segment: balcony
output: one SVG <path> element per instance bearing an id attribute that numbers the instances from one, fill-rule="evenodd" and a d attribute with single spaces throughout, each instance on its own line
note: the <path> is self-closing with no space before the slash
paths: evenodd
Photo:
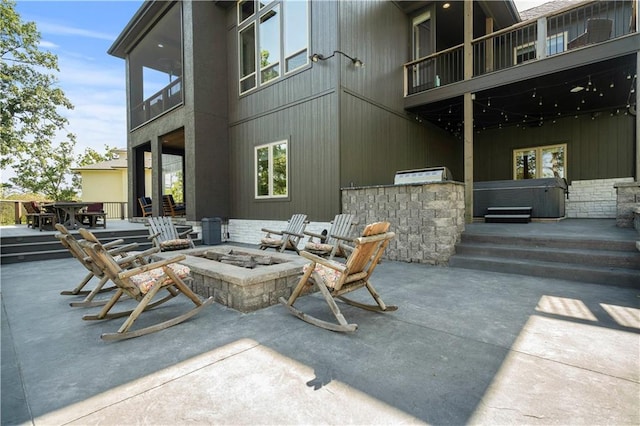
<path id="1" fill-rule="evenodd" d="M 596 1 L 598 2 L 582 3 L 577 7 L 566 8 L 536 19 L 529 20 L 472 40 L 473 65 L 473 78 L 562 54 L 589 46 L 624 37 L 637 31 L 635 19 L 634 1 Z M 404 66 L 405 84 L 404 92 L 406 97 L 464 80 L 463 43 L 403 65 Z"/>
<path id="2" fill-rule="evenodd" d="M 169 110 L 182 103 L 182 78 L 179 77 L 163 88 L 146 99 L 141 103 L 131 108 L 131 129 L 135 128 L 151 120 Z"/>

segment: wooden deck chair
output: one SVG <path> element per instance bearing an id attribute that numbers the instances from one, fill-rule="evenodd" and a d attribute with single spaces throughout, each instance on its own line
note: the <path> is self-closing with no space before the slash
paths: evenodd
<path id="1" fill-rule="evenodd" d="M 168 251 L 195 248 L 195 245 L 189 235 L 192 231 L 193 232 L 191 228 L 183 232 L 178 232 L 170 217 L 160 216 L 162 217 L 149 217 L 148 220 L 150 238 L 153 242 L 154 246 L 159 248 L 162 251 Z"/>
<path id="2" fill-rule="evenodd" d="M 183 255 L 178 255 L 174 257 L 129 269 L 123 269 L 119 263 L 114 259 L 91 232 L 85 229 L 78 230 L 84 239 L 80 244 L 91 257 L 97 266 L 103 270 L 106 276 L 114 282 L 118 288 L 115 294 L 97 315 L 84 315 L 83 320 L 99 320 L 117 318 L 129 316 L 116 333 L 105 333 L 100 336 L 104 340 L 121 340 L 140 336 L 164 329 L 180 323 L 194 316 L 205 307 L 213 303 L 213 296 L 203 301 L 185 284 L 184 280 L 190 278 L 190 271 L 188 267 L 177 263 L 187 257 Z M 154 325 L 135 330 L 130 329 L 142 312 L 164 303 L 181 294 L 192 301 L 195 307 L 178 316 Z M 133 310 L 121 312 L 110 313 L 111 309 L 121 297 L 125 294 L 139 302 Z M 154 302 L 154 297 L 163 289 L 167 290 L 168 295 Z"/>
<path id="3" fill-rule="evenodd" d="M 348 255 L 344 249 L 344 242 L 352 242 L 352 233 L 353 227 L 358 224 L 354 219 L 354 215 L 350 214 L 340 214 L 335 216 L 330 228 L 326 234 L 321 234 L 305 231 L 304 234 L 310 237 L 304 249 L 307 252 L 332 259 L 337 256 L 340 257 L 347 257 Z"/>
<path id="4" fill-rule="evenodd" d="M 186 208 L 184 204 L 175 203 L 173 196 L 170 194 L 164 194 L 163 197 L 163 207 L 164 215 L 173 217 L 174 216 L 184 216 L 186 213 Z"/>
<path id="5" fill-rule="evenodd" d="M 303 214 L 294 214 L 288 222 L 287 228 L 282 231 L 275 231 L 264 228 L 260 229 L 268 234 L 262 238 L 259 248 L 262 250 L 266 250 L 268 248 L 273 248 L 280 252 L 284 252 L 286 250 L 293 250 L 299 253 L 297 246 L 300 241 L 304 236 L 303 233 L 307 223 L 307 215 Z M 272 234 L 279 236 L 278 238 L 272 236 Z"/>
<path id="6" fill-rule="evenodd" d="M 35 204 L 33 201 L 23 202 L 23 206 L 26 211 L 26 218 L 27 226 L 34 229 L 39 227 L 39 221 L 40 211 L 36 203 Z"/>
<path id="7" fill-rule="evenodd" d="M 379 222 L 367 225 L 361 237 L 354 239 L 355 247 L 344 263 L 326 259 L 308 252 L 302 251 L 300 255 L 310 260 L 310 264 L 305 265 L 303 275 L 288 301 L 281 297 L 279 300 L 292 314 L 309 323 L 332 331 L 353 331 L 357 330 L 357 324 L 351 324 L 346 321 L 334 299 L 337 298 L 356 307 L 374 311 L 397 311 L 397 306 L 386 306 L 369 280 L 382 255 L 390 240 L 396 235 L 392 232 L 388 232 L 389 222 Z M 338 322 L 337 324 L 322 320 L 304 313 L 293 306 L 296 300 L 308 284 L 315 284 L 325 299 Z M 365 286 L 376 302 L 376 305 L 363 304 L 346 298 L 342 295 Z"/>
<path id="8" fill-rule="evenodd" d="M 137 199 L 140 206 L 142 215 L 144 217 L 153 215 L 152 214 L 152 201 L 150 197 L 141 197 Z"/>
<path id="9" fill-rule="evenodd" d="M 107 301 L 106 300 L 94 301 L 95 296 L 101 293 L 114 290 L 115 286 L 104 288 L 105 285 L 108 280 L 101 268 L 96 265 L 82 247 L 74 236 L 62 224 L 56 224 L 55 227 L 59 232 L 54 235 L 61 243 L 89 272 L 85 277 L 73 290 L 67 291 L 62 291 L 60 295 L 82 296 L 86 296 L 82 301 L 69 303 L 73 307 L 87 307 L 104 305 Z M 154 248 L 141 252 L 137 252 L 130 251 L 138 247 L 137 243 L 122 245 L 123 240 L 119 239 L 103 244 L 103 247 L 108 250 L 111 255 L 115 256 L 120 265 L 124 267 L 133 267 L 142 265 L 147 263 L 148 256 L 159 251 L 159 249 Z M 93 277 L 97 278 L 101 281 L 91 290 L 83 290 L 86 285 Z"/>

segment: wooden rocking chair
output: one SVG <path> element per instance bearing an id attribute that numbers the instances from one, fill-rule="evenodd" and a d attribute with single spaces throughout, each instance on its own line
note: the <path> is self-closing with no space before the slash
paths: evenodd
<path id="1" fill-rule="evenodd" d="M 162 251 L 168 251 L 195 248 L 195 245 L 189 235 L 192 231 L 193 232 L 191 228 L 183 232 L 178 232 L 170 217 L 163 216 L 157 217 L 148 217 L 149 232 L 150 234 L 149 238 L 152 239 L 154 246 L 159 248 Z"/>
<path id="2" fill-rule="evenodd" d="M 360 308 L 380 312 L 397 310 L 397 306 L 386 306 L 369 281 L 372 274 L 390 240 L 396 236 L 393 232 L 387 232 L 390 224 L 386 222 L 378 222 L 366 226 L 362 236 L 354 240 L 355 245 L 345 264 L 323 258 L 308 252 L 303 251 L 299 254 L 312 262 L 305 266 L 303 275 L 288 301 L 281 297 L 278 301 L 288 308 L 290 312 L 299 318 L 316 326 L 334 331 L 353 331 L 357 330 L 357 324 L 349 324 L 342 314 L 334 298 L 338 298 L 347 303 Z M 296 300 L 308 284 L 309 280 L 316 285 L 325 299 L 339 324 L 324 321 L 304 313 L 293 306 Z M 342 295 L 365 286 L 377 304 L 375 305 L 364 304 L 348 299 Z"/>
<path id="3" fill-rule="evenodd" d="M 106 276 L 116 284 L 117 288 L 116 293 L 97 315 L 84 315 L 83 320 L 101 320 L 129 316 L 116 333 L 105 333 L 100 336 L 104 340 L 121 340 L 137 337 L 167 328 L 185 321 L 198 313 L 205 307 L 213 303 L 213 296 L 203 301 L 185 284 L 184 279 L 190 278 L 190 271 L 188 267 L 176 263 L 187 258 L 182 255 L 129 269 L 123 269 L 91 232 L 85 229 L 78 230 L 85 241 L 79 242 L 98 267 L 102 268 Z M 135 330 L 130 330 L 134 323 L 142 312 L 157 306 L 179 295 L 183 294 L 193 302 L 196 307 L 172 319 L 150 326 Z M 121 297 L 125 294 L 139 302 L 136 308 L 129 311 L 110 313 L 111 309 Z M 156 301 L 152 301 L 161 289 L 167 290 L 168 295 Z"/>
<path id="4" fill-rule="evenodd" d="M 288 225 L 286 229 L 282 231 L 275 231 L 264 228 L 260 229 L 268 234 L 260 240 L 261 242 L 259 248 L 264 251 L 268 248 L 273 248 L 280 252 L 284 252 L 286 250 L 293 250 L 299 253 L 297 246 L 300 241 L 304 236 L 303 233 L 307 223 L 307 215 L 303 214 L 294 214 L 288 222 Z M 279 238 L 275 238 L 271 235 L 274 234 L 280 236 Z"/>
<path id="5" fill-rule="evenodd" d="M 59 239 L 62 245 L 69 250 L 73 257 L 77 259 L 89 272 L 82 281 L 72 290 L 62 291 L 60 295 L 82 296 L 86 296 L 81 302 L 71 302 L 69 306 L 76 307 L 87 307 L 104 305 L 107 301 L 92 301 L 97 294 L 115 290 L 115 286 L 104 288 L 104 286 L 108 280 L 101 268 L 96 265 L 85 251 L 76 238 L 61 224 L 54 225 L 59 232 L 54 235 Z M 103 244 L 103 247 L 108 250 L 109 254 L 115 256 L 122 267 L 133 267 L 142 265 L 147 263 L 146 258 L 160 249 L 154 248 L 141 252 L 131 252 L 130 250 L 137 248 L 138 244 L 134 243 L 121 245 L 124 241 L 120 239 Z M 82 290 L 86 285 L 94 276 L 100 279 L 99 283 L 91 290 Z"/>
<path id="6" fill-rule="evenodd" d="M 354 221 L 354 215 L 350 214 L 340 214 L 335 216 L 330 228 L 326 235 L 305 231 L 304 234 L 310 237 L 304 248 L 305 251 L 324 257 L 331 259 L 337 256 L 346 258 L 348 254 L 345 249 L 343 242 L 352 242 L 352 233 L 353 227 L 358 223 Z"/>

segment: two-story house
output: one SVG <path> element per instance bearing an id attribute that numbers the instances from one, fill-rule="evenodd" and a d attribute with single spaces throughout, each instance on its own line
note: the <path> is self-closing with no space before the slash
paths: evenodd
<path id="1" fill-rule="evenodd" d="M 636 98 L 639 42 L 637 1 L 612 1 L 554 2 L 553 9 L 543 8 L 521 18 L 512 1 L 239 1 L 146 1 L 110 48 L 109 53 L 127 60 L 127 83 L 130 216 L 138 215 L 136 199 L 145 194 L 144 153 L 152 153 L 152 199 L 160 200 L 164 188 L 163 157 L 176 156 L 182 164 L 188 221 L 217 216 L 241 221 L 284 220 L 301 211 L 314 221 L 327 221 L 340 211 L 342 187 L 392 184 L 396 171 L 437 166 L 447 166 L 454 179 L 465 183 L 467 218 L 483 214 L 474 210 L 474 183 L 555 177 L 576 188 L 611 187 L 618 181 L 637 181 L 640 159 Z M 589 204 L 590 188 L 579 199 Z"/>

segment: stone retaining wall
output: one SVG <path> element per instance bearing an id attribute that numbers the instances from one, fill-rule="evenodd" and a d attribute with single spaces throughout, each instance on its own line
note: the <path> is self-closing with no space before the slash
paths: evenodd
<path id="1" fill-rule="evenodd" d="M 359 225 L 358 232 L 361 232 L 366 224 L 381 221 L 389 221 L 391 225 L 390 230 L 396 233 L 396 237 L 390 242 L 384 257 L 391 260 L 422 263 L 434 265 L 446 265 L 455 251 L 455 244 L 459 242 L 465 227 L 464 184 L 457 182 L 437 182 L 426 184 L 380 186 L 342 189 L 342 212 L 356 215 Z"/>
<path id="2" fill-rule="evenodd" d="M 585 180 L 574 180 L 569 187 L 569 197 L 566 201 L 566 217 L 571 218 L 616 218 L 616 195 L 615 184 L 634 182 L 632 177 L 627 178 L 603 179 Z"/>
<path id="3" fill-rule="evenodd" d="M 615 185 L 617 193 L 617 204 L 616 225 L 619 227 L 634 227 L 635 215 L 636 210 L 640 205 L 640 182 L 632 182 L 630 183 L 619 183 Z"/>

